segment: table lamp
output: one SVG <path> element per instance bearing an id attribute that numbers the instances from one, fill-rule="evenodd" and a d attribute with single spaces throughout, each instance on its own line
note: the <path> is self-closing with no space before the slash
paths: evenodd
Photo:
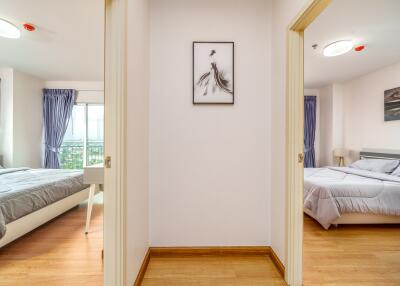
<path id="1" fill-rule="evenodd" d="M 344 158 L 346 155 L 346 150 L 343 148 L 336 148 L 335 150 L 334 148 L 333 154 L 336 159 L 337 157 L 338 163 L 339 168 L 340 166 L 344 166 Z"/>

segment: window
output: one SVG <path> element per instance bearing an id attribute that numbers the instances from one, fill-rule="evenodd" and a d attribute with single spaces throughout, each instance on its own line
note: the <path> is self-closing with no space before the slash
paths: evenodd
<path id="1" fill-rule="evenodd" d="M 99 104 L 78 104 L 74 106 L 71 118 L 68 125 L 60 151 L 60 159 L 61 167 L 65 169 L 81 169 L 84 167 L 99 164 L 103 162 L 104 152 L 104 106 Z"/>

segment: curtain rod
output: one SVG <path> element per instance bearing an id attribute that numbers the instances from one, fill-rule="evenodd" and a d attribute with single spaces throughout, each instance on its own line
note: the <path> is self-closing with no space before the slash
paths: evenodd
<path id="1" fill-rule="evenodd" d="M 102 89 L 82 89 L 66 88 L 50 88 L 46 87 L 45 89 L 72 89 L 78 91 L 99 91 L 104 92 L 104 90 Z"/>

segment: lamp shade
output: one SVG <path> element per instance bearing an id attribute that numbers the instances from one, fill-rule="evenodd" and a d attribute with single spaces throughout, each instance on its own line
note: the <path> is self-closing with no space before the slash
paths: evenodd
<path id="1" fill-rule="evenodd" d="M 347 153 L 347 151 L 343 148 L 338 148 L 334 149 L 333 153 L 334 157 L 345 157 Z"/>

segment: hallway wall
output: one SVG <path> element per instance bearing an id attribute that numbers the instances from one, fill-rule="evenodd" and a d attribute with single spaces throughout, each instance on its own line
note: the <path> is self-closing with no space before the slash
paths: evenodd
<path id="1" fill-rule="evenodd" d="M 147 0 L 134 0 L 128 1 L 127 14 L 128 18 L 127 45 L 127 120 L 126 124 L 127 132 L 127 178 L 126 217 L 127 221 L 126 236 L 126 285 L 133 285 L 144 258 L 149 246 L 149 142 L 149 69 L 149 4 Z"/>
<path id="2" fill-rule="evenodd" d="M 151 64 L 150 115 L 150 237 L 152 246 L 270 245 L 270 196 L 271 164 L 270 155 L 271 47 L 271 2 L 263 0 L 206 0 L 198 1 L 176 0 L 151 0 Z M 192 41 L 235 41 L 235 105 L 192 105 Z"/>

